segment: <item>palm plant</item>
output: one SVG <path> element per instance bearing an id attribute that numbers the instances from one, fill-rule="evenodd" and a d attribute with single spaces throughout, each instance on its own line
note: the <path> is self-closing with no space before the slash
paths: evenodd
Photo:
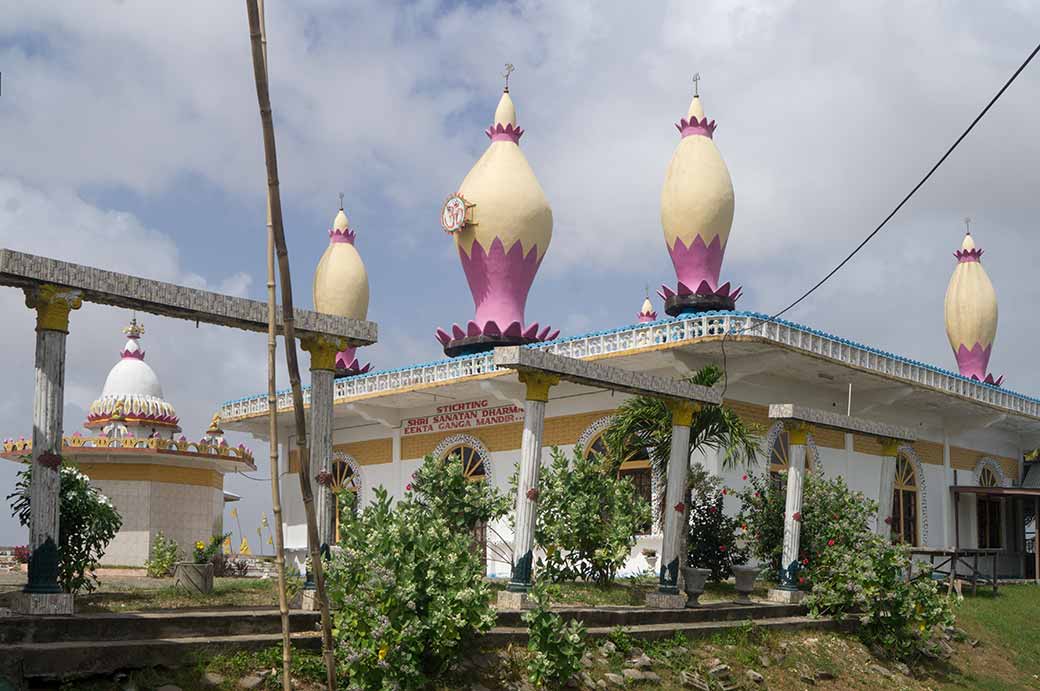
<path id="1" fill-rule="evenodd" d="M 665 477 L 670 453 L 672 432 L 672 416 L 663 400 L 651 397 L 639 396 L 625 401 L 618 409 L 613 423 L 603 435 L 610 467 L 615 472 L 619 470 L 622 462 L 641 451 L 648 455 L 655 479 Z M 731 409 L 724 405 L 700 407 L 693 415 L 687 459 L 691 458 L 695 449 L 721 451 L 723 468 L 730 468 L 740 464 L 751 466 L 756 463 L 762 431 L 758 426 L 746 423 Z M 710 364 L 701 368 L 689 378 L 691 383 L 709 387 L 714 386 L 725 374 L 718 365 Z M 698 479 L 696 465 L 688 483 L 685 504 L 690 505 L 690 489 Z M 684 531 L 681 555 L 686 553 L 686 535 Z M 659 497 L 658 515 L 662 515 L 661 506 L 665 497 Z"/>

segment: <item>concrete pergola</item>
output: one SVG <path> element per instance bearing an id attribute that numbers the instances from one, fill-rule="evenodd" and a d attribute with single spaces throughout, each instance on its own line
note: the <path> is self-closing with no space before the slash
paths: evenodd
<path id="1" fill-rule="evenodd" d="M 494 366 L 517 370 L 519 379 L 526 387 L 522 441 L 516 504 L 512 575 L 506 590 L 500 593 L 500 607 L 520 608 L 526 606 L 526 594 L 531 585 L 534 539 L 545 410 L 550 388 L 562 380 L 582 385 L 663 399 L 672 413 L 672 440 L 667 472 L 666 506 L 674 508 L 665 512 L 662 553 L 658 592 L 649 595 L 647 604 L 656 607 L 682 608 L 686 599 L 678 590 L 678 576 L 681 564 L 682 532 L 687 524 L 687 510 L 684 499 L 688 476 L 690 427 L 694 413 L 700 404 L 720 405 L 722 401 L 721 391 L 680 380 L 620 369 L 592 361 L 575 359 L 521 346 L 497 347 L 494 352 Z"/>
<path id="2" fill-rule="evenodd" d="M 266 333 L 268 328 L 266 303 L 109 271 L 0 248 L 0 285 L 23 289 L 28 307 L 37 311 L 33 421 L 30 545 L 31 552 L 26 586 L 13 603 L 15 611 L 26 614 L 73 614 L 73 595 L 63 592 L 57 581 L 58 567 L 60 469 L 63 431 L 63 400 L 65 355 L 70 313 L 86 301 L 219 326 Z M 296 309 L 294 315 L 297 336 L 312 356 L 312 370 L 323 370 L 328 354 L 347 348 L 373 344 L 377 338 L 376 323 Z M 312 427 L 320 427 L 319 420 L 331 419 L 332 400 L 330 387 L 328 397 L 311 395 Z M 328 464 L 331 454 L 331 435 L 317 428 L 311 457 Z M 285 336 L 281 310 L 277 310 L 277 331 Z M 317 352 L 323 361 L 315 362 Z"/>
<path id="3" fill-rule="evenodd" d="M 798 587 L 797 576 L 800 566 L 800 516 L 802 505 L 807 437 L 818 426 L 876 436 L 881 446 L 882 463 L 876 531 L 886 536 L 891 514 L 896 462 L 900 447 L 913 442 L 916 438 L 912 430 L 898 426 L 805 407 L 790 403 L 769 405 L 769 418 L 783 422 L 789 436 L 788 467 L 784 524 L 784 533 L 779 588 L 769 592 L 770 599 L 783 602 L 795 602 L 801 600 L 802 594 Z"/>

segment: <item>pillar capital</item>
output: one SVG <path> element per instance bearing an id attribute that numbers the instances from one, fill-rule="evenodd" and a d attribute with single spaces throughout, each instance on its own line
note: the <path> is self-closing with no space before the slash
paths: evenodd
<path id="1" fill-rule="evenodd" d="M 665 405 L 672 414 L 673 426 L 689 427 L 692 423 L 694 414 L 700 410 L 700 404 L 686 400 L 669 399 L 665 401 Z"/>
<path id="2" fill-rule="evenodd" d="M 814 427 L 809 423 L 801 421 L 790 421 L 785 423 L 785 431 L 787 431 L 790 445 L 807 445 L 808 435 L 814 431 Z"/>
<path id="3" fill-rule="evenodd" d="M 903 444 L 902 440 L 886 437 L 879 437 L 878 441 L 881 447 L 881 455 L 885 457 L 897 457 L 898 455 L 899 447 Z"/>
<path id="4" fill-rule="evenodd" d="M 553 386 L 559 383 L 560 376 L 531 370 L 519 370 L 518 373 L 519 380 L 526 385 L 526 392 L 525 399 L 531 401 L 547 402 L 549 397 L 549 389 Z"/>
<path id="5" fill-rule="evenodd" d="M 37 311 L 37 331 L 45 330 L 68 333 L 70 311 L 81 308 L 82 302 L 80 291 L 47 284 L 24 289 L 26 306 Z"/>
<path id="6" fill-rule="evenodd" d="M 335 371 L 336 355 L 347 347 L 346 342 L 342 339 L 323 336 L 311 336 L 301 339 L 301 347 L 310 354 L 310 371 L 322 370 Z"/>

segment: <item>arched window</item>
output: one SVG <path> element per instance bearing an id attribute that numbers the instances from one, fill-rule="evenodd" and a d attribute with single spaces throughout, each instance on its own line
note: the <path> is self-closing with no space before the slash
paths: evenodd
<path id="1" fill-rule="evenodd" d="M 782 428 L 782 423 L 778 422 L 771 435 L 772 441 L 769 451 L 769 469 L 772 482 L 778 487 L 781 483 L 780 476 L 781 472 L 786 471 L 790 464 L 790 433 Z M 814 453 L 812 444 L 808 442 L 805 457 L 805 469 L 807 473 L 812 471 Z"/>
<path id="2" fill-rule="evenodd" d="M 653 498 L 653 475 L 648 454 L 645 448 L 640 447 L 629 452 L 620 465 L 617 474 L 619 478 L 627 478 L 633 485 L 637 495 L 652 506 Z M 584 454 L 586 458 L 595 453 L 606 457 L 608 450 L 604 438 L 605 430 L 593 437 L 584 448 Z M 640 534 L 650 534 L 653 523 L 652 519 L 638 529 Z"/>
<path id="3" fill-rule="evenodd" d="M 918 546 L 918 489 L 916 473 L 913 463 L 901 453 L 896 460 L 895 480 L 893 493 L 891 527 L 892 540 L 911 546 Z"/>
<path id="4" fill-rule="evenodd" d="M 1003 500 L 998 497 L 979 494 L 977 498 L 977 521 L 978 547 L 994 549 L 1002 547 L 1002 530 Z M 998 487 L 1000 483 L 996 474 L 989 466 L 983 466 L 977 473 L 979 487 Z"/>
<path id="5" fill-rule="evenodd" d="M 439 456 L 443 460 L 453 457 L 458 457 L 462 463 L 464 477 L 471 482 L 479 482 L 487 479 L 486 459 L 482 449 L 465 439 L 448 444 Z M 472 539 L 473 550 L 479 554 L 486 570 L 487 562 L 487 522 L 480 522 L 473 528 Z"/>
<path id="6" fill-rule="evenodd" d="M 338 496 L 341 491 L 349 491 L 355 494 L 353 506 L 356 513 L 360 497 L 360 478 L 354 462 L 342 455 L 336 453 L 333 457 L 332 472 L 332 482 L 330 486 L 334 496 Z M 338 542 L 340 530 L 340 515 L 341 509 L 339 501 L 335 501 L 335 524 L 334 540 Z"/>

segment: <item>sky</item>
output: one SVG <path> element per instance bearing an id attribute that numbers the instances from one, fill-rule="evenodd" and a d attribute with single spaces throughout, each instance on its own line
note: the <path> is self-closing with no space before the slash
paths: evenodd
<path id="1" fill-rule="evenodd" d="M 433 330 L 472 318 L 473 305 L 452 242 L 439 228 L 439 208 L 483 151 L 507 61 L 517 67 L 509 82 L 524 134 L 522 146 L 554 210 L 554 236 L 528 300 L 527 317 L 571 334 L 632 323 L 648 287 L 675 281 L 660 227 L 659 206 L 664 173 L 679 138 L 673 124 L 685 115 L 697 71 L 705 113 L 719 124 L 714 137 L 732 175 L 737 209 L 721 278 L 745 287 L 739 308 L 774 313 L 822 277 L 884 217 L 948 147 L 1034 47 L 1040 31 L 1040 6 L 1030 2 L 801 2 L 797 1 L 495 2 L 267 0 L 269 61 L 285 224 L 298 305 L 311 307 L 311 280 L 341 193 L 371 279 L 370 319 L 379 323 L 380 341 L 360 354 L 380 369 L 442 358 Z M 11 3 L 0 15 L 0 246 L 241 296 L 265 298 L 265 172 L 244 2 Z M 1040 165 L 1039 62 L 1026 71 L 929 183 L 847 267 L 786 318 L 947 369 L 956 367 L 944 330 L 942 303 L 967 215 L 998 295 L 1001 317 L 990 367 L 1014 391 L 1040 395 L 1040 372 L 1035 364 Z M 141 342 L 190 438 L 198 438 L 222 401 L 266 390 L 266 337 L 139 314 L 148 332 Z M 88 304 L 71 316 L 66 377 L 66 434 L 76 430 L 122 348 L 126 311 Z M 18 290 L 0 289 L 0 348 L 5 394 L 0 399 L 0 437 L 28 435 L 31 429 L 34 318 Z M 241 495 L 240 520 L 248 537 L 270 506 L 268 483 L 230 475 L 224 487 Z M 26 543 L 28 534 L 0 509 L 0 545 Z M 263 443 L 232 435 L 255 450 L 260 480 L 269 477 Z M 17 466 L 0 461 L 0 496 L 11 491 Z"/>

